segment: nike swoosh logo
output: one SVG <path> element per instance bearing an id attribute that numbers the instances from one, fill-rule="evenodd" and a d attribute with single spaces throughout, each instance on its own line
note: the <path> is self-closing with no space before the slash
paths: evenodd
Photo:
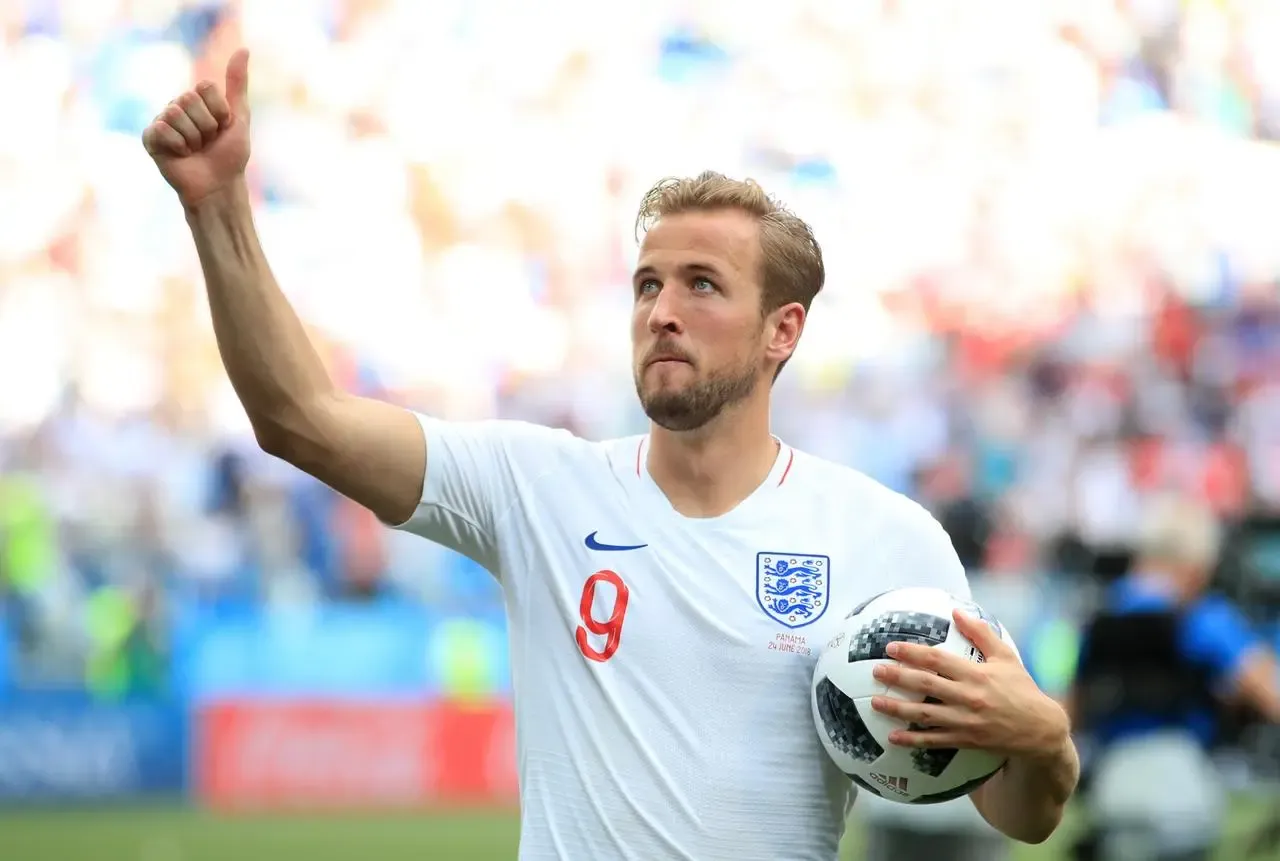
<path id="1" fill-rule="evenodd" d="M 647 544 L 629 545 L 617 545 L 601 543 L 596 538 L 598 531 L 592 533 L 585 538 L 585 544 L 588 549 L 599 551 L 628 551 L 641 549 L 647 547 Z"/>

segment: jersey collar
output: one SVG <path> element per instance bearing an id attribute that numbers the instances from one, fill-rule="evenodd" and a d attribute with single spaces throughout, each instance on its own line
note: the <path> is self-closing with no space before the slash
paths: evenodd
<path id="1" fill-rule="evenodd" d="M 773 437 L 778 444 L 778 452 L 769 474 L 751 494 L 732 510 L 718 517 L 706 518 L 689 518 L 678 513 L 671 505 L 665 494 L 652 478 L 647 467 L 647 456 L 649 445 L 649 435 L 644 435 L 633 439 L 633 454 L 631 460 L 630 478 L 637 483 L 647 503 L 657 510 L 666 512 L 671 516 L 686 522 L 721 523 L 739 519 L 750 513 L 759 503 L 788 482 L 793 476 L 796 457 L 795 450 L 777 437 Z"/>

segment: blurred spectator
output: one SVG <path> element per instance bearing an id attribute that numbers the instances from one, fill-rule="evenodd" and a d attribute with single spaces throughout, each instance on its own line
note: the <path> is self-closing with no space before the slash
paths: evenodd
<path id="1" fill-rule="evenodd" d="M 1216 774 L 1209 752 L 1221 739 L 1221 717 L 1227 705 L 1245 705 L 1271 724 L 1280 723 L 1280 678 L 1274 653 L 1251 629 L 1249 621 L 1226 598 L 1206 593 L 1220 553 L 1220 528 L 1204 504 L 1173 496 L 1156 501 L 1150 508 L 1139 535 L 1134 570 L 1109 588 L 1098 619 L 1086 629 L 1080 677 L 1072 697 L 1078 727 L 1094 746 L 1086 797 L 1093 822 L 1101 831 L 1102 859 L 1209 859 L 1217 842 L 1226 803 L 1224 780 Z M 1158 625 L 1167 616 L 1170 634 L 1163 669 L 1146 661 L 1158 641 Z M 1127 643 L 1103 633 L 1104 618 L 1128 624 L 1105 629 L 1129 632 Z M 1101 676 L 1104 666 L 1115 668 L 1115 676 Z M 1126 676 L 1126 659 L 1134 669 Z"/>

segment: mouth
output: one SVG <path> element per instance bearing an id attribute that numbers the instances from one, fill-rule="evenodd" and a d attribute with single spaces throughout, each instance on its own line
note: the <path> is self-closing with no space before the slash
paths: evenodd
<path id="1" fill-rule="evenodd" d="M 679 364 L 691 364 L 688 360 L 678 356 L 667 354 L 653 357 L 646 361 L 645 367 L 672 365 Z"/>
<path id="2" fill-rule="evenodd" d="M 645 364 L 645 370 L 672 368 L 683 366 L 690 366 L 690 363 L 682 359 L 668 358 L 660 358 L 651 360 Z"/>

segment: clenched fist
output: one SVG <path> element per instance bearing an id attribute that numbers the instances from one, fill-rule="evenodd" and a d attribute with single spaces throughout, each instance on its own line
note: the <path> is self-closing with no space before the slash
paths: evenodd
<path id="1" fill-rule="evenodd" d="M 143 145 L 155 162 L 165 180 L 174 188 L 184 206 L 192 207 L 211 195 L 229 187 L 243 177 L 250 151 L 248 98 L 248 51 L 241 48 L 230 59 L 226 68 L 225 94 L 212 82 L 204 81 L 169 103 L 143 133 Z"/>

